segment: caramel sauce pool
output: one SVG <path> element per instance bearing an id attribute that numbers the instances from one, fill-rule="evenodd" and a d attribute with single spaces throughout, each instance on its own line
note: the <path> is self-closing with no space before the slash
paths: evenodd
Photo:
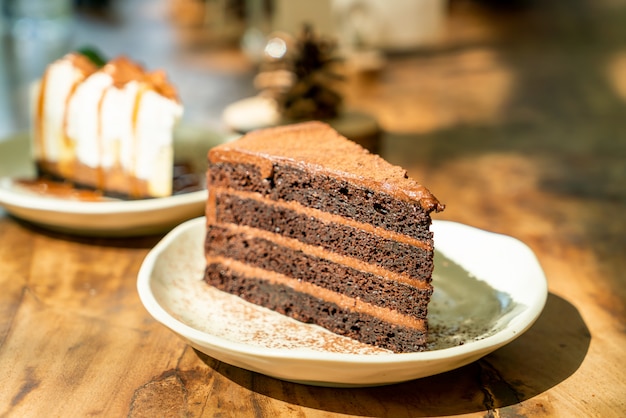
<path id="1" fill-rule="evenodd" d="M 35 179 L 14 179 L 15 183 L 21 187 L 40 195 L 78 201 L 97 202 L 111 199 L 100 190 L 96 190 L 78 187 L 70 182 L 50 179 L 43 177 L 39 177 Z M 178 195 L 198 191 L 204 188 L 203 178 L 203 173 L 197 172 L 191 164 L 187 162 L 178 162 L 174 164 L 173 173 L 173 186 L 172 195 Z M 124 200 L 133 200 L 121 197 Z"/>
<path id="2" fill-rule="evenodd" d="M 102 192 L 96 190 L 80 189 L 70 183 L 50 180 L 42 178 L 36 179 L 19 179 L 15 181 L 18 185 L 38 194 L 52 197 L 83 201 L 103 201 L 105 198 Z"/>

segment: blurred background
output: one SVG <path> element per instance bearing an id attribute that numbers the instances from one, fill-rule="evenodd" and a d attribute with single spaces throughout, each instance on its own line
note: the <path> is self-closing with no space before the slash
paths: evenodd
<path id="1" fill-rule="evenodd" d="M 185 118 L 187 122 L 219 129 L 221 112 L 228 102 L 255 94 L 253 79 L 268 35 L 276 31 L 297 34 L 304 23 L 312 25 L 316 32 L 340 43 L 342 56 L 348 55 L 355 49 L 375 50 L 373 63 L 364 65 L 380 70 L 382 63 L 379 51 L 410 51 L 441 38 L 449 15 L 449 5 L 446 0 L 394 0 L 385 3 L 368 0 L 289 1 L 285 0 L 1 0 L 3 38 L 0 71 L 0 138 L 14 131 L 28 128 L 28 85 L 41 76 L 47 64 L 71 50 L 87 46 L 98 48 L 107 58 L 124 54 L 142 63 L 149 69 L 165 68 L 177 87 L 186 109 Z"/>
<path id="2" fill-rule="evenodd" d="M 566 118 L 579 121 L 597 118 L 622 118 L 626 96 L 626 4 L 618 0 L 585 1 L 481 0 L 332 0 L 317 1 L 291 0 L 1 0 L 2 50 L 0 57 L 0 138 L 29 127 L 28 108 L 28 85 L 40 76 L 48 62 L 82 46 L 94 46 L 106 56 L 128 55 L 152 70 L 163 68 L 177 87 L 185 108 L 184 122 L 216 130 L 224 129 L 221 113 L 228 104 L 257 93 L 253 83 L 267 36 L 277 30 L 296 33 L 306 21 L 319 32 L 336 40 L 344 60 L 343 70 L 347 76 L 342 88 L 346 105 L 372 115 L 386 132 L 422 134 L 445 131 L 458 127 L 541 126 L 547 130 L 568 130 L 572 126 L 552 125 L 550 115 L 556 111 L 561 122 Z"/>
<path id="3" fill-rule="evenodd" d="M 516 231 L 542 239 L 552 227 L 569 230 L 574 243 L 594 236 L 598 252 L 623 247 L 626 228 L 622 211 L 626 198 L 626 0 L 216 0 L 0 0 L 2 42 L 0 57 L 0 142 L 17 132 L 29 131 L 29 85 L 41 76 L 47 64 L 71 50 L 87 46 L 96 48 L 109 59 L 124 53 L 150 70 L 165 69 L 185 107 L 182 123 L 196 131 L 230 135 L 223 118 L 226 107 L 260 93 L 254 83 L 264 60 L 263 51 L 269 36 L 279 31 L 296 35 L 305 22 L 336 44 L 344 78 L 340 85 L 344 107 L 369 116 L 380 129 L 379 153 L 390 162 L 407 168 L 409 174 L 430 185 L 442 201 L 449 203 L 443 217 L 471 223 L 473 209 L 491 214 L 483 227 L 512 234 Z M 533 221 L 523 225 L 509 220 L 527 207 L 525 202 L 536 190 L 556 199 L 537 210 Z M 483 193 L 516 200 L 516 205 L 491 207 L 481 199 Z M 586 210 L 569 209 L 568 202 L 580 202 Z M 613 220 L 610 234 L 602 224 L 606 218 Z M 567 222 L 584 215 L 586 222 Z M 463 179 L 452 185 L 448 178 Z"/>

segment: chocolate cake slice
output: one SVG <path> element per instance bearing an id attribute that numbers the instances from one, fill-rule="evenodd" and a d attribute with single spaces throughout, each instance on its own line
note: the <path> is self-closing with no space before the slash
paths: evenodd
<path id="1" fill-rule="evenodd" d="M 390 164 L 340 135 L 322 122 L 308 122 L 252 132 L 234 142 L 220 145 L 209 152 L 207 220 L 205 281 L 214 287 L 306 323 L 317 324 L 335 333 L 396 352 L 411 352 L 424 350 L 427 338 L 427 308 L 432 293 L 431 276 L 433 268 L 433 238 L 430 229 L 432 211 L 443 211 L 443 206 L 425 187 L 408 178 L 405 170 Z"/>

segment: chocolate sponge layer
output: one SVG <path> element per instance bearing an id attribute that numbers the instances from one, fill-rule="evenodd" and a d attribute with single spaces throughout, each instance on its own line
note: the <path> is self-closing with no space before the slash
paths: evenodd
<path id="1" fill-rule="evenodd" d="M 205 272 L 205 279 L 207 283 L 221 290 L 238 296 L 250 302 L 270 309 L 305 323 L 317 324 L 337 334 L 352 338 L 367 344 L 371 344 L 397 352 L 412 352 L 424 350 L 426 339 L 426 329 L 421 330 L 395 325 L 372 316 L 341 308 L 337 305 L 311 296 L 307 294 L 297 292 L 287 286 L 271 283 L 260 277 L 248 277 L 244 274 L 219 263 L 208 263 Z"/>
<path id="2" fill-rule="evenodd" d="M 287 208 L 262 202 L 257 200 L 226 193 L 216 193 L 216 223 L 228 223 L 244 225 L 279 234 L 286 237 L 296 239 L 306 244 L 319 246 L 342 255 L 353 257 L 379 266 L 397 273 L 405 273 L 412 277 L 429 280 L 433 270 L 432 249 L 426 249 L 378 236 L 366 231 L 350 226 L 327 222 L 315 217 Z"/>
<path id="3" fill-rule="evenodd" d="M 417 318 L 425 318 L 427 313 L 427 305 L 433 289 L 430 285 L 422 283 L 419 287 L 390 279 L 305 253 L 299 250 L 289 248 L 263 238 L 232 228 L 210 225 L 208 228 L 205 249 L 208 254 L 232 258 L 252 266 L 279 273 L 299 281 L 307 282 L 377 306 L 386 307 Z"/>
<path id="4" fill-rule="evenodd" d="M 394 232 L 401 233 L 422 241 L 432 243 L 432 233 L 428 231 L 431 221 L 429 214 L 432 210 L 424 210 L 418 200 L 410 202 L 396 199 L 388 194 L 319 173 L 313 174 L 295 166 L 274 164 L 271 177 L 264 178 L 257 167 L 251 164 L 233 164 L 221 162 L 211 165 L 208 171 L 208 180 L 211 185 L 238 190 L 256 192 L 274 200 L 296 201 L 305 206 L 377 226 Z"/>

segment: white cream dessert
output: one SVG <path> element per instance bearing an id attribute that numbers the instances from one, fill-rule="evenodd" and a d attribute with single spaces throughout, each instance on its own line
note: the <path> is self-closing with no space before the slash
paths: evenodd
<path id="1" fill-rule="evenodd" d="M 99 68 L 86 57 L 78 53 L 72 53 L 50 64 L 35 91 L 33 119 L 33 143 L 34 157 L 40 173 L 99 190 L 107 194 L 126 196 L 130 198 L 161 197 L 172 195 L 173 161 L 173 128 L 182 115 L 183 108 L 172 85 L 168 83 L 164 72 L 160 71 L 149 73 L 125 57 L 116 58 Z"/>

